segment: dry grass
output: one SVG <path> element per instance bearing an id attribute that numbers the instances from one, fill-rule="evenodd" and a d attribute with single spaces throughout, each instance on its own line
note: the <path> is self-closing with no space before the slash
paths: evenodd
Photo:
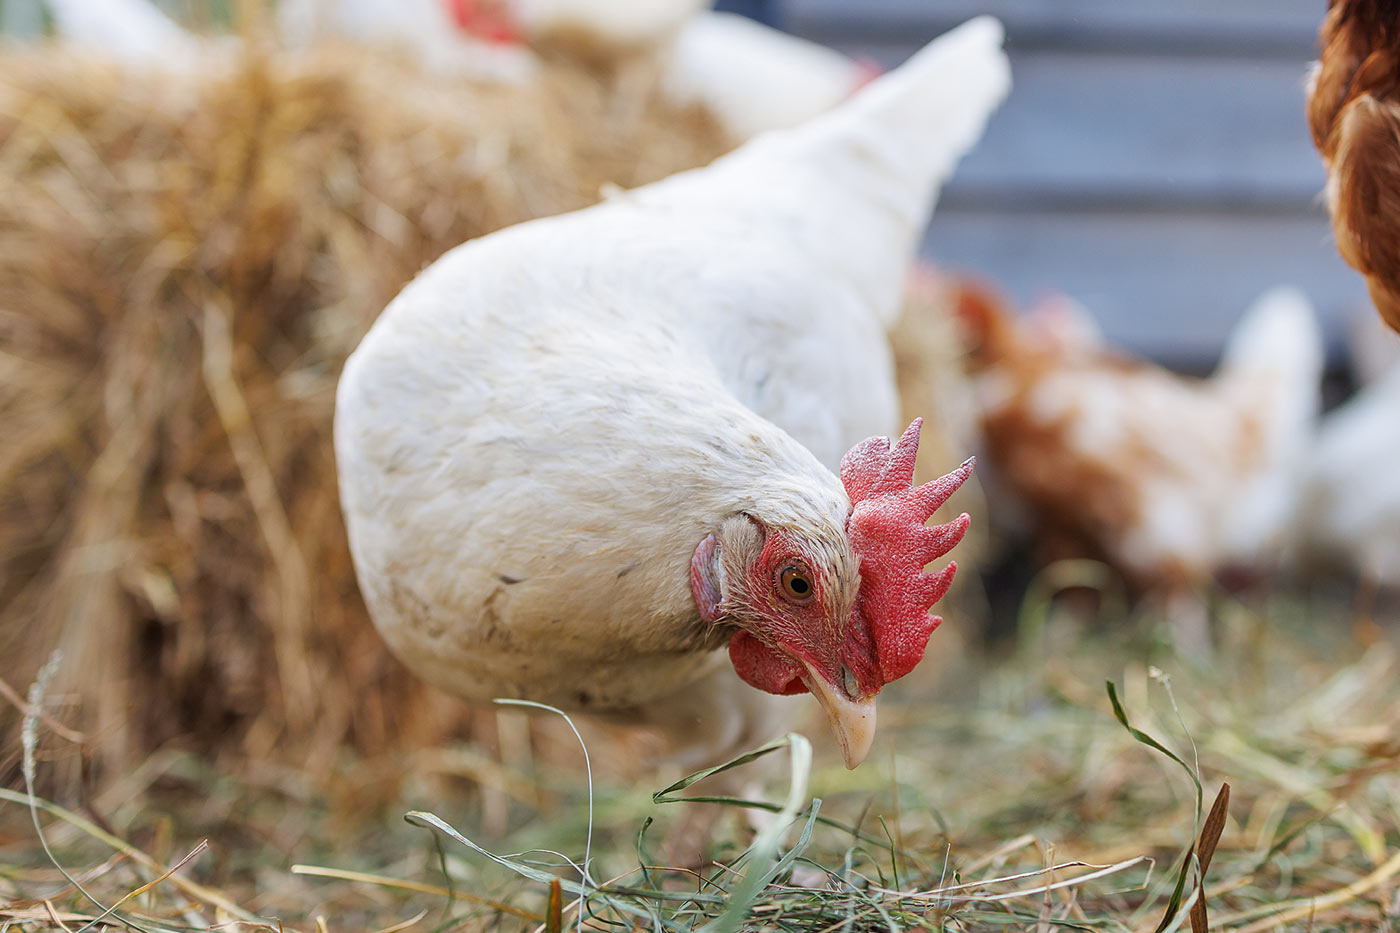
<path id="1" fill-rule="evenodd" d="M 468 841 L 407 825 L 394 810 L 346 812 L 311 788 L 302 775 L 264 767 L 234 777 L 182 752 L 154 757 L 121 792 L 91 803 L 85 815 L 47 819 L 59 860 L 106 906 L 157 878 L 207 838 L 210 846 L 184 869 L 123 904 L 121 912 L 143 929 L 179 929 L 234 917 L 285 928 L 370 930 L 412 920 L 418 930 L 550 929 L 550 877 L 561 878 L 561 928 L 578 924 L 577 896 L 585 894 L 584 928 L 645 929 L 885 930 L 892 929 L 1156 930 L 1182 881 L 1171 929 L 1190 929 L 1197 876 L 1181 862 L 1222 782 L 1231 784 L 1228 816 L 1216 822 L 1218 841 L 1205 876 L 1209 930 L 1394 930 L 1400 914 L 1400 655 L 1393 640 L 1354 637 L 1348 611 L 1278 598 L 1259 610 L 1224 601 L 1217 609 L 1220 654 L 1208 663 L 1188 663 L 1151 638 L 1151 619 L 1082 621 L 1057 609 L 1004 656 L 966 659 L 961 675 L 936 686 L 922 679 L 884 703 L 885 729 L 871 762 L 847 773 L 821 739 L 809 775 L 797 754 L 786 811 L 796 822 L 766 854 L 730 803 L 709 844 L 715 863 L 698 871 L 661 867 L 662 839 L 687 814 L 674 801 L 704 790 L 676 785 L 655 797 L 617 778 L 599 781 L 590 807 L 578 747 L 552 750 L 575 760 L 561 767 L 540 759 L 471 770 L 469 782 L 407 790 L 402 805 L 440 813 L 412 819 L 464 827 Z M 73 928 L 99 912 L 65 885 L 37 848 L 18 793 L 6 795 L 0 880 L 11 918 L 46 916 L 50 907 Z M 1113 680 L 1126 718 L 1180 761 L 1135 738 L 1115 717 L 1104 681 Z M 468 761 L 487 757 L 464 747 L 441 752 Z M 737 904 L 746 920 L 737 928 L 721 920 Z M 615 748 L 592 748 L 599 771 Z M 587 885 L 579 886 L 584 855 L 591 850 Z M 504 814 L 488 813 L 488 787 Z"/>

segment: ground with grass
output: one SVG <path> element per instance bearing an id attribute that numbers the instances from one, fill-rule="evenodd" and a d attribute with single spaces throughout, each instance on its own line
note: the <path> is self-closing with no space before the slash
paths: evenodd
<path id="1" fill-rule="evenodd" d="M 1214 605 L 1216 648 L 1210 659 L 1182 658 L 1159 620 L 1028 603 L 1015 639 L 990 649 L 969 649 L 939 671 L 893 687 L 881 705 L 882 733 L 868 763 L 847 773 L 822 734 L 780 744 L 763 783 L 772 819 L 747 819 L 737 802 L 682 803 L 706 795 L 706 782 L 660 791 L 669 777 L 630 778 L 626 759 L 637 754 L 585 730 L 594 778 L 591 796 L 581 752 L 565 722 L 550 728 L 548 754 L 529 739 L 501 756 L 449 746 L 411 760 L 346 762 L 333 795 L 318 794 L 295 773 L 252 765 L 217 767 L 172 747 L 90 800 L 36 801 L 32 817 L 23 789 L 0 791 L 0 929 L 124 927 L 139 930 L 230 928 L 377 930 L 597 929 L 934 930 L 1390 930 L 1400 928 L 1400 666 L 1394 619 L 1359 617 L 1347 598 L 1314 595 L 1245 604 L 1222 598 Z M 668 841 L 685 821 L 707 827 L 706 859 L 697 865 L 665 868 Z M 1205 863 L 1204 913 L 1196 880 Z M 525 713 L 502 710 L 508 724 Z"/>

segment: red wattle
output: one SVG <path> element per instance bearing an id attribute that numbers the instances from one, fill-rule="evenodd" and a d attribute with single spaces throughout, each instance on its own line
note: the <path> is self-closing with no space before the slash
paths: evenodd
<path id="1" fill-rule="evenodd" d="M 752 635 L 741 630 L 732 637 L 729 646 L 729 654 L 735 670 L 744 681 L 757 689 L 780 695 L 791 695 L 809 692 L 801 677 L 802 668 L 799 663 L 769 648 Z"/>

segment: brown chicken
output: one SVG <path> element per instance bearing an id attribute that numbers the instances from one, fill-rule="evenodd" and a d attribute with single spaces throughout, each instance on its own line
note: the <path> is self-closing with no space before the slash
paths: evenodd
<path id="1" fill-rule="evenodd" d="M 1321 153 L 1328 172 L 1326 191 L 1339 251 L 1346 261 L 1366 277 L 1372 300 L 1389 326 L 1400 332 L 1400 0 L 1332 0 L 1319 34 L 1320 58 L 1310 80 L 1307 113 L 1315 145 Z"/>
<path id="2" fill-rule="evenodd" d="M 986 479 L 998 503 L 1010 496 L 1023 505 L 1046 558 L 1091 556 L 1115 566 L 1144 593 L 1161 600 L 1175 617 L 1222 568 L 1253 565 L 1283 540 L 1296 485 L 1296 468 L 1313 423 L 1322 358 L 1321 340 L 1305 299 L 1296 291 L 1281 288 L 1262 297 L 1237 325 L 1216 374 L 1207 379 L 1187 378 L 1104 346 L 1094 321 L 1067 299 L 1044 303 L 1018 316 L 988 290 L 964 281 L 952 285 L 955 312 L 971 340 L 970 361 L 985 447 Z"/>

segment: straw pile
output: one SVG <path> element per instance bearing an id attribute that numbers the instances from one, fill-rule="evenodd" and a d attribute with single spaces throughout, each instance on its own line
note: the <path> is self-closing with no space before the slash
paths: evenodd
<path id="1" fill-rule="evenodd" d="M 381 308 L 413 274 L 451 245 L 508 224 L 589 204 L 609 184 L 633 186 L 709 160 L 729 145 L 705 114 L 670 110 L 639 82 L 556 62 L 529 88 L 486 87 L 424 76 L 407 64 L 341 48 L 294 57 L 277 51 L 214 63 L 209 76 L 138 75 L 58 50 L 4 52 L 0 67 L 0 418 L 0 677 L 22 691 L 53 647 L 65 650 L 49 707 L 86 732 L 90 763 L 107 774 L 176 736 L 200 750 L 280 758 L 326 774 L 341 747 L 367 754 L 417 746 L 469 728 L 464 707 L 425 688 L 388 656 L 359 602 L 338 509 L 330 434 L 334 387 L 343 360 Z M 0 781 L 14 777 L 14 740 L 0 759 Z M 20 716 L 2 703 L 0 725 L 12 739 Z"/>

